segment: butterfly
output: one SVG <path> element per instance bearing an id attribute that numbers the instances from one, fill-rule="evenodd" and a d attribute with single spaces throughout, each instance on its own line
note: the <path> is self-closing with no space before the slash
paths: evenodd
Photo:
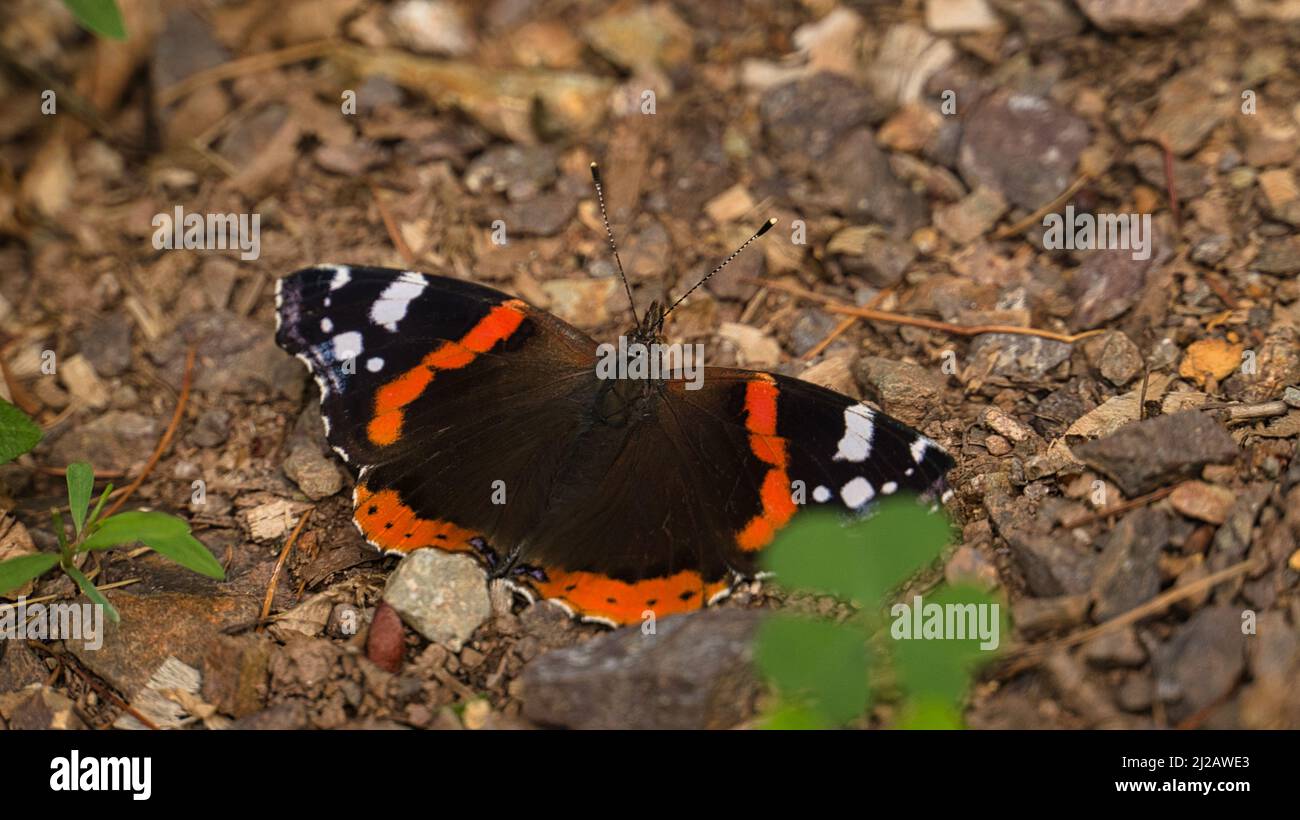
<path id="1" fill-rule="evenodd" d="M 558 317 L 495 289 L 457 278 L 377 267 L 322 265 L 295 272 L 277 282 L 277 343 L 305 362 L 321 391 L 321 410 L 330 446 L 358 472 L 353 498 L 355 524 L 369 544 L 389 554 L 433 547 L 468 554 L 527 597 L 552 600 L 583 620 L 618 625 L 699 608 L 725 597 L 739 582 L 759 575 L 762 552 L 802 509 L 824 507 L 862 514 L 878 498 L 901 492 L 942 497 L 952 459 L 939 445 L 896 419 L 832 390 L 776 373 L 708 366 L 693 380 L 674 373 L 612 379 L 600 363 L 608 349 Z M 689 292 L 671 306 L 652 305 L 625 335 L 627 349 L 654 351 L 664 344 L 663 319 Z M 604 205 L 598 172 L 592 165 L 603 216 Z"/>

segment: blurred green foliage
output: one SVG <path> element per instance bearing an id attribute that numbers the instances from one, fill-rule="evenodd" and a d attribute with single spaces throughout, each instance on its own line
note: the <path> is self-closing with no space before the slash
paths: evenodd
<path id="1" fill-rule="evenodd" d="M 63 0 L 80 25 L 98 35 L 120 41 L 127 39 L 123 18 L 115 0 Z"/>
<path id="2" fill-rule="evenodd" d="M 853 604 L 858 611 L 842 623 L 782 613 L 771 615 L 761 627 L 756 644 L 756 664 L 778 692 L 778 701 L 765 715 L 764 726 L 776 729 L 825 728 L 842 726 L 860 716 L 879 698 L 899 701 L 898 728 L 961 728 L 961 706 L 976 668 L 996 653 L 982 648 L 980 636 L 906 639 L 912 629 L 916 599 L 891 604 L 891 591 L 936 560 L 951 541 L 952 527 L 942 510 L 932 511 L 908 497 L 891 497 L 879 503 L 870 517 L 846 524 L 840 514 L 817 511 L 803 515 L 782 532 L 766 553 L 765 568 L 775 574 L 779 583 L 790 590 L 832 596 Z M 923 599 L 922 613 L 931 614 L 935 605 L 999 605 L 983 611 L 987 625 L 1007 635 L 1004 611 L 995 597 L 974 586 L 941 587 Z"/>

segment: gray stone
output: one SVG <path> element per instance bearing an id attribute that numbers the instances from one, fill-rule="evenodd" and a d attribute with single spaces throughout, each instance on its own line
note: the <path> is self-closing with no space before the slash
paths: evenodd
<path id="1" fill-rule="evenodd" d="M 981 366 L 980 372 L 988 371 L 990 375 L 1003 377 L 1012 381 L 1036 383 L 1043 381 L 1051 371 L 1070 358 L 1072 348 L 1070 344 L 1040 337 L 1000 333 L 987 333 L 976 336 L 970 347 L 971 359 L 988 363 L 988 368 Z"/>
<path id="2" fill-rule="evenodd" d="M 885 358 L 868 356 L 860 358 L 854 370 L 855 375 L 864 392 L 864 397 L 879 404 L 883 411 L 913 425 L 925 418 L 927 414 L 941 407 L 946 392 L 942 377 L 933 369 Z"/>
<path id="3" fill-rule="evenodd" d="M 1151 507 L 1142 507 L 1122 518 L 1109 535 L 1092 579 L 1092 618 L 1098 622 L 1108 620 L 1152 599 L 1160 590 L 1160 553 L 1169 542 L 1169 516 Z"/>
<path id="4" fill-rule="evenodd" d="M 294 448 L 285 460 L 283 467 L 285 474 L 296 483 L 305 495 L 312 500 L 318 500 L 336 494 L 343 486 L 343 476 L 336 463 L 322 454 L 313 444 L 301 443 Z"/>
<path id="5" fill-rule="evenodd" d="M 1090 589 L 1095 560 L 1092 554 L 1075 548 L 1066 534 L 1052 534 L 1043 518 L 1032 514 L 1026 501 L 1012 496 L 1010 481 L 1004 473 L 994 473 L 983 476 L 984 505 L 994 529 L 1006 541 L 1014 559 L 1024 574 L 1029 589 L 1036 597 L 1045 598 L 1086 593 Z"/>
<path id="6" fill-rule="evenodd" d="M 229 411 L 222 408 L 210 408 L 201 413 L 188 437 L 190 442 L 199 447 L 216 447 L 224 443 L 228 439 L 231 416 Z"/>
<path id="7" fill-rule="evenodd" d="M 813 175 L 817 178 L 830 206 L 851 220 L 877 222 L 888 228 L 891 235 L 898 239 L 906 238 L 927 222 L 927 209 L 922 197 L 896 177 L 885 154 L 878 148 L 870 130 L 863 128 L 851 132 L 834 149 L 826 161 L 812 168 Z"/>
<path id="8" fill-rule="evenodd" d="M 52 464 L 65 465 L 85 460 L 101 471 L 129 471 L 133 466 L 145 462 L 156 444 L 161 430 L 154 419 L 129 411 L 110 411 L 64 434 L 54 443 L 50 457 Z"/>
<path id="9" fill-rule="evenodd" d="M 239 719 L 232 724 L 231 728 L 245 730 L 290 730 L 308 728 L 308 717 L 305 705 L 299 699 L 275 704 L 266 709 Z"/>
<path id="10" fill-rule="evenodd" d="M 1120 630 L 1104 634 L 1085 643 L 1082 648 L 1083 657 L 1091 664 L 1102 667 L 1139 667 L 1147 660 L 1147 653 L 1132 626 Z"/>
<path id="11" fill-rule="evenodd" d="M 485 573 L 474 559 L 433 548 L 417 550 L 405 557 L 388 579 L 383 598 L 401 617 L 406 623 L 431 642 L 442 644 L 457 652 L 478 627 L 490 617 L 492 612 Z"/>
<path id="12" fill-rule="evenodd" d="M 165 21 L 163 33 L 157 38 L 153 59 L 151 78 L 156 87 L 165 88 L 203 70 L 226 63 L 230 60 L 230 54 L 217 40 L 203 18 L 189 9 L 177 9 L 169 14 Z"/>
<path id="13" fill-rule="evenodd" d="M 124 314 L 108 314 L 92 319 L 77 336 L 78 349 L 91 365 L 97 375 L 103 378 L 118 376 L 127 370 L 131 363 L 131 346 L 132 324 Z"/>
<path id="14" fill-rule="evenodd" d="M 1156 675 L 1157 697 L 1169 705 L 1168 713 L 1172 722 L 1180 721 L 1219 701 L 1235 686 L 1245 666 L 1246 638 L 1241 629 L 1241 610 L 1239 606 L 1226 605 L 1203 608 L 1175 630 L 1173 636 L 1156 650 L 1152 662 Z"/>
<path id="15" fill-rule="evenodd" d="M 520 201 L 532 198 L 554 183 L 558 175 L 558 169 L 553 151 L 544 147 L 507 145 L 489 149 L 471 162 L 464 175 L 465 186 L 472 194 L 487 191 L 503 193 L 512 201 Z"/>
<path id="16" fill-rule="evenodd" d="M 839 323 L 839 319 L 817 308 L 806 308 L 801 311 L 791 327 L 789 335 L 792 352 L 797 356 L 801 357 L 824 339 Z"/>
<path id="17" fill-rule="evenodd" d="M 261 395 L 279 395 L 295 399 L 300 397 L 306 374 L 302 364 L 276 346 L 273 326 L 225 311 L 210 311 L 196 314 L 182 322 L 165 343 L 150 348 L 149 356 L 159 364 L 162 375 L 177 390 L 183 379 L 186 348 L 192 343 L 197 349 L 197 359 L 192 386 L 198 391 L 255 397 Z"/>
<path id="18" fill-rule="evenodd" d="M 1286 238 L 1266 240 L 1261 245 L 1259 254 L 1251 266 L 1255 270 L 1268 274 L 1285 275 L 1300 272 L 1300 236 L 1291 236 Z"/>
<path id="19" fill-rule="evenodd" d="M 828 242 L 827 253 L 833 256 L 846 274 L 861 276 L 867 283 L 876 288 L 892 287 L 900 283 L 908 266 L 916 259 L 917 250 L 910 242 L 894 239 L 877 228 L 862 226 L 851 226 L 840 231 Z"/>
<path id="20" fill-rule="evenodd" d="M 1237 498 L 1229 510 L 1223 525 L 1217 529 L 1209 551 L 1211 571 L 1218 571 L 1238 562 L 1244 558 L 1251 544 L 1254 524 L 1264 503 L 1269 496 L 1272 488 L 1268 483 L 1257 483 L 1240 490 Z"/>
<path id="21" fill-rule="evenodd" d="M 979 102 L 966 121 L 959 153 L 958 167 L 969 188 L 987 186 L 1000 192 L 1008 202 L 1030 210 L 1036 209 L 1059 195 L 1070 183 L 1079 157 L 1090 141 L 1089 128 L 1083 120 L 1048 99 L 1002 89 Z"/>
<path id="22" fill-rule="evenodd" d="M 1127 496 L 1133 497 L 1152 490 L 1175 479 L 1192 475 L 1205 465 L 1231 462 L 1239 455 L 1236 443 L 1223 427 L 1207 414 L 1193 410 L 1128 423 L 1110 435 L 1071 447 L 1075 456 L 1091 467 L 1112 478 Z"/>
<path id="23" fill-rule="evenodd" d="M 1133 260 L 1131 250 L 1117 249 L 1095 250 L 1087 252 L 1083 262 L 1071 275 L 1067 293 L 1075 305 L 1070 324 L 1077 330 L 1090 329 L 1125 313 L 1140 299 L 1149 273 L 1168 256 L 1168 248 L 1158 235 L 1152 235 L 1152 256 L 1145 260 Z"/>
<path id="24" fill-rule="evenodd" d="M 654 634 L 644 634 L 639 624 L 602 635 L 577 646 L 554 650 L 540 656 L 525 667 L 522 679 L 524 716 L 541 725 L 591 729 L 696 729 L 733 727 L 749 715 L 759 685 L 752 668 L 752 641 L 761 613 L 739 610 L 708 610 L 658 620 Z"/>
<path id="25" fill-rule="evenodd" d="M 827 159 L 841 139 L 855 128 L 878 122 L 884 117 L 885 111 L 868 90 L 839 75 L 828 73 L 820 73 L 773 87 L 764 93 L 759 105 L 759 113 L 769 145 L 778 162 L 795 170 L 806 170 L 814 164 Z"/>
<path id="26" fill-rule="evenodd" d="M 553 191 L 525 201 L 513 203 L 505 209 L 501 218 L 505 223 L 508 238 L 512 236 L 551 236 L 557 234 L 569 223 L 577 209 L 577 199 L 567 194 Z"/>
<path id="27" fill-rule="evenodd" d="M 1057 41 L 1079 34 L 1085 26 L 1085 21 L 1067 0 L 993 0 L 993 6 L 999 11 L 1014 17 L 1030 43 L 1037 44 Z"/>
<path id="28" fill-rule="evenodd" d="M 1079 7 L 1096 26 L 1108 31 L 1147 31 L 1173 26 L 1202 5 L 1203 0 L 1077 0 Z"/>
<path id="29" fill-rule="evenodd" d="M 1117 387 L 1122 387 L 1134 379 L 1143 369 L 1143 359 L 1137 346 L 1123 332 L 1115 332 L 1108 335 L 1103 346 L 1098 367 L 1101 375 Z"/>

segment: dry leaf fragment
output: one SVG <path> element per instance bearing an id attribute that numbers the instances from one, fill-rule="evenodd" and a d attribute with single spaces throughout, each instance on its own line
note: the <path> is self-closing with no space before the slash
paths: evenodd
<path id="1" fill-rule="evenodd" d="M 1180 376 L 1194 380 L 1199 384 L 1204 386 L 1209 379 L 1220 381 L 1235 371 L 1241 364 L 1244 345 L 1231 343 L 1221 339 L 1207 339 L 1192 343 L 1188 348 L 1179 368 Z"/>

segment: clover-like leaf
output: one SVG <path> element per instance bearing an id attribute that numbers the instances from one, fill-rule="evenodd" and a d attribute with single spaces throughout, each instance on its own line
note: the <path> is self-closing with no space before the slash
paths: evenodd
<path id="1" fill-rule="evenodd" d="M 819 620 L 775 614 L 763 622 L 757 638 L 756 659 L 759 668 L 782 692 L 796 702 L 803 702 L 830 725 L 840 725 L 864 712 L 869 702 L 868 668 L 869 658 L 865 637 L 860 630 Z"/>
<path id="2" fill-rule="evenodd" d="M 766 553 L 765 567 L 775 573 L 777 582 L 786 587 L 821 592 L 870 607 L 879 604 L 887 592 L 929 564 L 942 553 L 952 535 L 945 514 L 930 511 L 909 497 L 889 497 L 879 503 L 869 518 L 845 524 L 841 516 L 827 512 L 811 513 L 796 520 L 782 532 Z"/>
<path id="3" fill-rule="evenodd" d="M 979 665 L 992 659 L 1005 636 L 1009 634 L 1009 623 L 1001 603 L 989 593 L 977 588 L 964 586 L 940 589 L 923 599 L 918 614 L 915 599 L 894 605 L 894 620 L 890 625 L 891 648 L 900 684 L 913 701 L 946 704 L 954 708 L 966 694 L 972 675 Z M 935 714 L 937 707 L 925 707 L 929 714 Z M 919 626 L 922 634 L 915 634 Z"/>

